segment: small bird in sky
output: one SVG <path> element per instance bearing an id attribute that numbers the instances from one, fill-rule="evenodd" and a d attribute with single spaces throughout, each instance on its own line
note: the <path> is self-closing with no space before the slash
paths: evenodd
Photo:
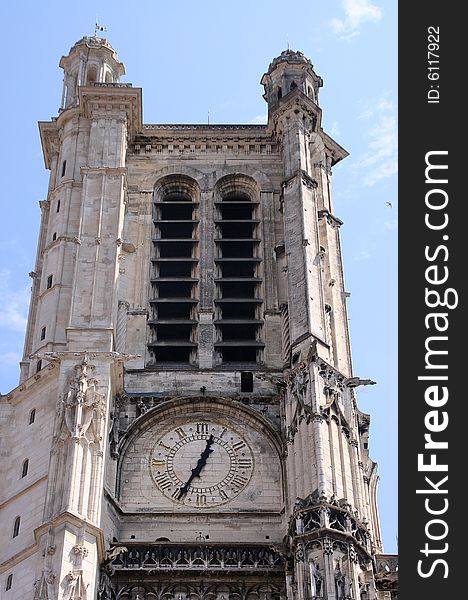
<path id="1" fill-rule="evenodd" d="M 392 203 L 388 201 L 387 200 L 386 205 L 387 207 L 392 208 Z"/>

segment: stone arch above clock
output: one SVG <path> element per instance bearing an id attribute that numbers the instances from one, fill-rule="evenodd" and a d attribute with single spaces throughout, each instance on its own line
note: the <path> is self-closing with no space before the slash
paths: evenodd
<path id="1" fill-rule="evenodd" d="M 268 422 L 254 411 L 228 399 L 201 400 L 192 398 L 178 398 L 148 412 L 137 420 L 122 443 L 118 472 L 117 496 L 123 511 L 172 513 L 177 512 L 280 512 L 283 507 L 283 482 L 279 440 Z"/>

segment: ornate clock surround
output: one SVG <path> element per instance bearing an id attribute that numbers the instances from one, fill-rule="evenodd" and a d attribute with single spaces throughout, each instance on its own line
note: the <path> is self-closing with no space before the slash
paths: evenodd
<path id="1" fill-rule="evenodd" d="M 129 452 L 146 436 L 139 458 L 147 475 L 145 485 L 146 495 L 154 496 L 154 511 L 179 510 L 202 511 L 230 510 L 234 504 L 238 507 L 240 499 L 250 497 L 250 508 L 262 508 L 256 501 L 255 486 L 264 475 L 258 469 L 270 468 L 274 462 L 278 470 L 277 484 L 279 501 L 275 508 L 281 510 L 283 499 L 283 467 L 281 457 L 279 436 L 273 429 L 269 421 L 255 410 L 229 398 L 184 397 L 169 399 L 140 415 L 121 439 L 119 445 L 117 496 L 125 511 L 126 505 L 125 485 L 131 487 L 135 484 L 126 477 L 125 465 Z M 213 472 L 213 466 L 193 482 L 184 498 L 177 498 L 183 478 L 189 476 L 210 435 L 214 436 L 213 445 L 218 462 L 222 453 L 225 461 L 218 468 L 219 482 Z M 260 440 L 271 454 L 270 459 L 257 460 L 253 449 L 258 450 Z M 176 460 L 184 457 L 187 461 L 182 465 Z M 148 504 L 144 509 L 145 513 L 152 507 Z"/>

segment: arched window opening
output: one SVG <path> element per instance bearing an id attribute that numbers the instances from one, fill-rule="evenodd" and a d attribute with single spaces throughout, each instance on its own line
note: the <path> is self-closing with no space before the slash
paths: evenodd
<path id="1" fill-rule="evenodd" d="M 257 217 L 258 207 L 256 183 L 247 176 L 229 176 L 218 183 L 218 199 L 215 203 L 217 213 L 215 219 L 215 242 L 216 246 L 215 259 L 216 270 L 215 281 L 215 325 L 216 329 L 215 346 L 218 361 L 222 363 L 244 363 L 247 367 L 261 362 L 261 351 L 264 345 L 261 340 L 263 305 L 262 294 L 260 221 Z M 248 392 L 251 386 L 249 374 L 243 373 L 240 390 Z"/>
<path id="2" fill-rule="evenodd" d="M 89 65 L 87 71 L 86 81 L 86 85 L 89 85 L 96 82 L 97 80 L 97 67 L 94 65 Z"/>
<path id="3" fill-rule="evenodd" d="M 6 581 L 6 585 L 5 590 L 7 591 L 11 589 L 12 588 L 13 574 L 9 574 Z"/>
<path id="4" fill-rule="evenodd" d="M 75 100 L 76 89 L 78 84 L 78 77 L 77 72 L 73 72 L 68 76 L 66 77 L 64 86 L 63 103 L 62 108 L 67 108 L 73 104 Z"/>
<path id="5" fill-rule="evenodd" d="M 196 330 L 197 326 L 198 291 L 198 223 L 198 187 L 195 181 L 188 177 L 180 175 L 166 177 L 156 185 L 154 205 L 154 226 L 153 245 L 148 348 L 150 357 L 149 366 L 164 363 L 195 363 L 197 354 Z"/>
<path id="6" fill-rule="evenodd" d="M 30 412 L 29 420 L 29 424 L 33 424 L 35 420 L 36 413 L 36 409 L 32 409 Z"/>
<path id="7" fill-rule="evenodd" d="M 18 536 L 19 534 L 21 520 L 20 516 L 17 516 L 15 519 L 14 523 L 12 539 Z"/>
<path id="8" fill-rule="evenodd" d="M 277 95 L 277 99 L 280 100 L 282 97 L 282 88 L 280 87 L 278 87 Z"/>
<path id="9" fill-rule="evenodd" d="M 292 81 L 290 85 L 290 90 L 293 90 L 297 88 L 298 87 L 295 81 Z"/>
<path id="10" fill-rule="evenodd" d="M 25 478 L 28 473 L 29 463 L 29 459 L 26 459 L 23 461 L 22 468 L 21 478 Z"/>
<path id="11" fill-rule="evenodd" d="M 64 84 L 63 96 L 62 107 L 61 106 L 62 109 L 66 108 L 70 94 L 70 86 L 66 84 Z"/>

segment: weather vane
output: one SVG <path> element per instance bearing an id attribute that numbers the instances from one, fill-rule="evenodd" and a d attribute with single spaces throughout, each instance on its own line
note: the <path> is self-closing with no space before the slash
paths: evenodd
<path id="1" fill-rule="evenodd" d="M 106 27 L 105 27 L 98 22 L 98 18 L 96 15 L 95 27 L 94 36 L 97 37 L 98 32 L 102 32 L 106 31 Z"/>

